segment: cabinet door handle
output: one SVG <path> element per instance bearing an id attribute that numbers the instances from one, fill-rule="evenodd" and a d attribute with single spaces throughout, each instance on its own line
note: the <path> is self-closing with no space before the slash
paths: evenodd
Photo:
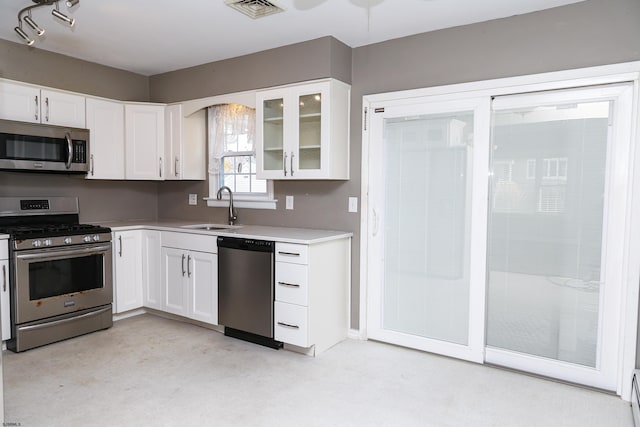
<path id="1" fill-rule="evenodd" d="M 162 157 L 160 157 L 159 160 L 159 177 L 162 178 Z"/>
<path id="2" fill-rule="evenodd" d="M 300 329 L 300 327 L 296 325 L 293 325 L 281 322 L 277 322 L 277 324 L 283 327 L 289 328 L 292 329 Z"/>
<path id="3" fill-rule="evenodd" d="M 287 170 L 286 166 L 287 158 L 287 154 L 285 151 L 284 156 L 283 165 L 284 173 L 285 178 L 287 175 Z"/>
<path id="4" fill-rule="evenodd" d="M 287 252 L 279 251 L 278 250 L 278 254 L 286 256 L 292 256 L 299 257 L 300 255 L 300 253 Z"/>
<path id="5" fill-rule="evenodd" d="M 119 241 L 119 256 L 122 257 L 123 250 L 122 241 L 122 236 L 120 236 L 118 237 Z"/>
<path id="6" fill-rule="evenodd" d="M 291 152 L 290 161 L 290 174 L 292 178 L 294 174 L 293 161 L 294 163 L 294 154 L 295 153 Z"/>
<path id="7" fill-rule="evenodd" d="M 300 285 L 298 284 L 293 284 L 285 282 L 278 282 L 278 284 L 283 286 L 295 288 L 300 288 Z"/>
<path id="8" fill-rule="evenodd" d="M 49 99 L 47 96 L 45 99 L 46 112 L 45 119 L 46 122 L 49 122 L 50 109 L 49 104 Z"/>
<path id="9" fill-rule="evenodd" d="M 185 265 L 184 267 L 185 256 L 186 255 L 182 254 L 182 261 L 181 265 L 182 269 L 182 275 L 184 278 L 185 274 Z"/>
<path id="10" fill-rule="evenodd" d="M 39 120 L 39 98 L 37 94 L 35 97 L 35 120 Z"/>
<path id="11" fill-rule="evenodd" d="M 94 176 L 94 156 L 92 153 L 90 156 L 90 164 L 91 176 Z"/>
<path id="12" fill-rule="evenodd" d="M 174 166 L 175 170 L 174 173 L 175 177 L 178 177 L 179 175 L 179 171 L 178 167 L 179 159 L 180 158 L 176 157 Z"/>
<path id="13" fill-rule="evenodd" d="M 191 259 L 190 254 L 187 258 L 187 277 L 191 277 L 191 272 L 190 267 Z"/>
<path id="14" fill-rule="evenodd" d="M 7 290 L 7 282 L 6 269 L 6 265 L 4 265 L 2 266 L 3 276 L 3 292 L 6 292 Z"/>

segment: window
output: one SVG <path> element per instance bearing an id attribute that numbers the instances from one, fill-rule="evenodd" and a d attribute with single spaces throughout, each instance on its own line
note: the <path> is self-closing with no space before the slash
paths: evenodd
<path id="1" fill-rule="evenodd" d="M 209 206 L 218 206 L 221 202 L 216 200 L 217 190 L 224 185 L 233 191 L 235 204 L 240 207 L 267 208 L 275 209 L 275 202 L 273 198 L 273 185 L 271 181 L 256 178 L 255 133 L 255 109 L 239 104 L 221 104 L 208 107 L 209 141 L 209 167 L 210 197 L 208 201 Z M 224 199 L 228 198 L 228 194 L 224 192 Z"/>

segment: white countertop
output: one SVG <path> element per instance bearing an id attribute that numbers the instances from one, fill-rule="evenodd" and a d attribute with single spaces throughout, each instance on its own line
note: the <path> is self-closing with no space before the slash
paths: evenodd
<path id="1" fill-rule="evenodd" d="M 127 230 L 144 229 L 167 231 L 173 231 L 185 233 L 234 237 L 276 241 L 288 243 L 314 244 L 327 241 L 353 237 L 351 232 L 297 228 L 263 226 L 253 225 L 239 225 L 238 228 L 217 230 L 205 230 L 185 228 L 185 226 L 200 224 L 204 224 L 204 222 L 185 221 L 177 219 L 173 220 L 151 221 L 139 220 L 111 222 L 101 222 L 100 225 L 110 227 L 114 232 Z"/>

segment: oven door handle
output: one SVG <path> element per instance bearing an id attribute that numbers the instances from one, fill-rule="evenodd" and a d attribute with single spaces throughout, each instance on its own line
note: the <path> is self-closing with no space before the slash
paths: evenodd
<path id="1" fill-rule="evenodd" d="M 77 316 L 39 324 L 34 325 L 22 326 L 17 327 L 22 331 L 34 330 L 46 328 L 58 325 L 75 321 L 82 319 L 96 316 L 102 314 L 107 311 L 111 311 L 112 310 L 111 306 L 95 311 L 87 313 Z"/>
<path id="2" fill-rule="evenodd" d="M 101 245 L 99 246 L 95 246 L 79 249 L 68 249 L 44 251 L 36 253 L 25 253 L 16 255 L 16 259 L 23 260 L 40 260 L 57 259 L 76 256 L 82 256 L 105 253 L 111 249 L 111 245 Z"/>

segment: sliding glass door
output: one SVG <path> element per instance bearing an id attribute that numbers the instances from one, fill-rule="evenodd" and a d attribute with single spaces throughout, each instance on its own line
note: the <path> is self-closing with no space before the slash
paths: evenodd
<path id="1" fill-rule="evenodd" d="M 376 204 L 372 242 L 375 246 L 375 279 L 378 284 L 372 294 L 374 308 L 368 327 L 369 337 L 476 361 L 482 360 L 482 296 L 484 268 L 471 263 L 473 242 L 483 240 L 484 224 L 472 215 L 472 210 L 483 211 L 482 200 L 473 198 L 474 180 L 486 178 L 488 159 L 485 147 L 488 138 L 481 142 L 478 136 L 488 131 L 488 114 L 480 112 L 481 100 L 474 99 L 457 102 L 390 107 L 378 111 L 372 122 L 381 138 L 372 151 L 377 165 L 371 185 L 377 189 L 374 196 Z"/>
<path id="2" fill-rule="evenodd" d="M 631 185 L 630 176 L 632 85 L 610 85 L 516 95 L 448 100 L 443 96 L 400 102 L 375 108 L 370 120 L 368 194 L 367 270 L 368 274 L 367 334 L 370 338 L 468 360 L 486 362 L 609 390 L 616 390 L 619 366 L 620 312 L 625 263 L 625 217 L 629 209 Z"/>

